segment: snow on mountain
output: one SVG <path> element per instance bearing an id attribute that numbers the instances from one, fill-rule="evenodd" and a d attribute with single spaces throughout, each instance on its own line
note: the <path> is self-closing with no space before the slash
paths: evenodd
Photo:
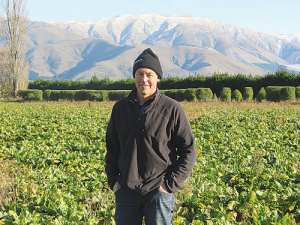
<path id="1" fill-rule="evenodd" d="M 280 38 L 285 39 L 291 42 L 292 43 L 298 43 L 299 45 L 300 41 L 300 32 L 298 32 L 294 34 L 283 35 L 279 35 Z"/>
<path id="2" fill-rule="evenodd" d="M 167 74 L 174 75 L 187 76 L 191 73 L 197 72 L 209 75 L 215 72 L 222 72 L 252 74 L 264 74 L 275 71 L 280 66 L 287 66 L 300 63 L 300 33 L 290 36 L 282 36 L 278 37 L 256 32 L 219 22 L 206 18 L 176 15 L 177 16 L 164 16 L 156 14 L 146 14 L 142 15 L 122 15 L 112 18 L 107 18 L 96 21 L 81 22 L 75 21 L 55 21 L 44 24 L 45 28 L 39 27 L 35 29 L 35 34 L 31 38 L 41 35 L 36 33 L 46 29 L 48 33 L 56 27 L 54 40 L 61 40 L 68 34 L 68 36 L 77 35 L 80 40 L 67 42 L 67 37 L 62 46 L 56 45 L 54 41 L 51 47 L 56 50 L 58 59 L 61 51 L 66 53 L 70 50 L 62 49 L 70 44 L 79 43 L 80 49 L 75 50 L 77 61 L 72 61 L 69 68 L 62 66 L 66 71 L 51 73 L 60 79 L 87 79 L 94 73 L 99 77 L 108 75 L 114 79 L 125 78 L 131 76 L 132 62 L 138 54 L 137 49 L 142 51 L 141 46 L 154 48 L 162 54 L 160 58 Z M 98 52 L 93 55 L 95 59 L 91 61 L 91 57 L 84 57 L 82 47 L 97 46 L 101 42 L 104 47 L 103 53 L 98 46 Z M 102 56 L 107 50 L 115 57 L 104 60 Z M 137 53 L 129 58 L 128 52 Z M 71 67 L 77 62 L 77 66 Z M 31 71 L 37 71 L 34 67 Z M 126 52 L 127 58 L 123 57 Z M 68 32 L 63 34 L 62 30 Z M 80 69 L 78 73 L 75 68 Z M 41 74 L 41 71 L 35 73 Z M 42 47 L 42 45 L 34 48 Z"/>
<path id="3" fill-rule="evenodd" d="M 159 47 L 192 46 L 202 48 L 207 47 L 215 49 L 228 57 L 235 59 L 241 58 L 247 62 L 247 57 L 253 58 L 249 55 L 254 55 L 257 57 L 257 52 L 262 50 L 273 54 L 279 57 L 282 52 L 282 46 L 285 46 L 290 41 L 263 33 L 259 33 L 234 26 L 212 20 L 207 18 L 184 16 L 163 16 L 155 14 L 146 14 L 137 16 L 127 15 L 123 15 L 112 18 L 108 18 L 92 22 L 79 22 L 57 21 L 50 23 L 56 26 L 73 32 L 86 37 L 94 37 L 103 40 L 113 41 L 118 44 L 123 45 L 137 45 L 142 43 L 152 45 Z M 298 44 L 295 51 L 299 51 L 299 38 L 300 34 L 293 39 L 293 43 Z M 228 51 L 228 46 L 233 47 L 232 51 Z M 264 56 L 260 56 L 258 58 L 269 58 Z M 269 59 L 274 62 L 274 56 Z M 296 62 L 290 61 L 291 65 Z M 244 55 L 249 52 L 248 56 Z"/>

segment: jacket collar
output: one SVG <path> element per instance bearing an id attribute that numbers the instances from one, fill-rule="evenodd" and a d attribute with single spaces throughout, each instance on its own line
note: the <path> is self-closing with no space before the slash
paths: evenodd
<path id="1" fill-rule="evenodd" d="M 137 102 L 137 97 L 136 99 L 137 93 L 137 89 L 135 89 L 137 88 L 133 89 L 127 97 L 128 100 L 133 102 Z M 159 98 L 161 94 L 159 89 L 157 87 L 156 93 L 150 98 L 154 100 Z"/>
<path id="2" fill-rule="evenodd" d="M 157 90 L 155 94 L 151 99 L 153 99 L 151 103 L 147 106 L 146 107 L 144 111 L 145 114 L 149 109 L 151 109 L 154 104 L 158 101 L 161 95 L 161 93 L 159 89 L 157 87 Z M 136 98 L 137 93 L 137 89 L 135 89 L 137 88 L 133 89 L 130 93 L 127 98 L 131 103 L 138 104 L 138 102 Z"/>

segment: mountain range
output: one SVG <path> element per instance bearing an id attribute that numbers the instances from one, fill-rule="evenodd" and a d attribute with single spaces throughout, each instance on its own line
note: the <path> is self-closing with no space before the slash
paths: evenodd
<path id="1" fill-rule="evenodd" d="M 289 35 L 274 36 L 245 29 L 206 18 L 176 15 L 172 16 L 164 16 L 156 14 L 145 14 L 143 15 L 120 15 L 116 17 L 84 22 L 78 21 L 29 22 L 26 45 L 27 49 L 26 58 L 29 64 L 30 74 L 29 80 L 34 80 L 39 78 L 46 79 L 73 80 L 88 80 L 95 75 L 100 78 L 107 77 L 114 80 L 132 77 L 132 66 L 135 59 L 144 49 L 150 47 L 159 56 L 165 76 L 173 76 L 184 77 L 198 73 L 205 75 L 226 72 L 230 74 L 263 75 L 275 71 L 280 67 L 297 71 L 297 67 L 300 62 L 300 33 Z"/>

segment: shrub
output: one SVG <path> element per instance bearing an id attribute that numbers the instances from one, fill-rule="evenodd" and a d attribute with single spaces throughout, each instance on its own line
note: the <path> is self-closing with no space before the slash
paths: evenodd
<path id="1" fill-rule="evenodd" d="M 266 99 L 266 91 L 264 87 L 262 87 L 258 93 L 256 97 L 257 101 L 261 101 L 260 102 L 264 99 Z"/>
<path id="2" fill-rule="evenodd" d="M 59 90 L 51 90 L 50 95 L 50 100 L 53 101 L 59 101 L 57 100 L 61 99 L 61 91 Z"/>
<path id="3" fill-rule="evenodd" d="M 68 100 L 73 101 L 74 101 L 75 97 L 75 91 L 73 90 L 63 90 L 62 92 L 61 90 L 60 99 Z"/>
<path id="4" fill-rule="evenodd" d="M 45 90 L 44 93 L 44 99 L 47 100 L 56 101 L 60 100 L 81 101 L 87 100 L 94 101 L 103 101 L 108 100 L 108 92 L 110 91 L 100 90 Z"/>
<path id="5" fill-rule="evenodd" d="M 266 99 L 269 101 L 279 102 L 280 100 L 280 91 L 282 87 L 280 86 L 269 86 L 267 87 L 266 88 Z"/>
<path id="6" fill-rule="evenodd" d="M 187 102 L 197 101 L 196 93 L 196 89 L 181 89 L 183 90 L 179 90 L 179 94 L 180 93 L 182 92 L 183 96 L 181 97 L 183 97 L 181 101 L 189 101 Z"/>
<path id="7" fill-rule="evenodd" d="M 104 90 L 96 90 L 94 91 L 88 91 L 87 94 L 87 99 L 91 101 L 107 101 L 108 99 L 108 91 Z"/>
<path id="8" fill-rule="evenodd" d="M 109 99 L 108 95 L 109 91 L 103 90 L 101 92 L 102 97 L 102 101 L 108 101 Z"/>
<path id="9" fill-rule="evenodd" d="M 197 101 L 199 98 L 198 99 L 199 93 L 199 89 L 196 89 L 193 88 L 189 89 L 181 89 L 165 90 L 161 90 L 160 92 L 165 95 L 177 101 L 189 101 L 189 102 L 193 101 Z M 205 90 L 206 94 L 204 92 L 202 96 L 203 100 L 207 95 L 209 98 L 209 91 Z M 212 97 L 212 92 L 211 95 Z M 211 100 L 211 97 L 210 98 Z"/>
<path id="10" fill-rule="evenodd" d="M 223 102 L 226 102 L 231 101 L 231 89 L 228 87 L 223 87 L 223 89 L 222 89 L 220 97 Z"/>
<path id="11" fill-rule="evenodd" d="M 161 93 L 173 99 L 176 99 L 176 90 L 161 90 Z"/>
<path id="12" fill-rule="evenodd" d="M 94 101 L 104 101 L 108 100 L 108 91 L 102 90 L 77 90 L 75 93 L 74 99 L 77 101 L 83 101 L 87 100 Z"/>
<path id="13" fill-rule="evenodd" d="M 295 87 L 287 86 L 286 87 L 282 87 L 280 91 L 280 100 L 282 101 L 291 100 L 295 100 L 296 96 L 295 98 Z"/>
<path id="14" fill-rule="evenodd" d="M 57 101 L 60 100 L 68 100 L 72 101 L 75 100 L 75 90 L 46 90 L 43 92 L 43 96 L 45 100 Z"/>
<path id="15" fill-rule="evenodd" d="M 43 91 L 43 98 L 46 100 L 50 100 L 51 90 L 47 90 Z"/>
<path id="16" fill-rule="evenodd" d="M 22 98 L 23 98 L 28 94 L 28 90 L 19 90 L 18 92 L 18 96 Z"/>
<path id="17" fill-rule="evenodd" d="M 24 98 L 27 100 L 37 100 L 35 98 L 35 94 L 33 93 L 28 93 L 26 97 Z"/>
<path id="18" fill-rule="evenodd" d="M 171 90 L 161 90 L 160 92 L 165 95 L 175 100 L 180 102 L 185 101 L 197 101 L 196 93 L 196 89 L 175 89 Z"/>
<path id="19" fill-rule="evenodd" d="M 211 89 L 209 88 L 199 88 L 197 89 L 196 90 L 196 97 L 198 100 L 199 101 L 208 101 L 212 99 L 213 97 L 213 93 Z"/>
<path id="20" fill-rule="evenodd" d="M 297 86 L 295 90 L 296 98 L 299 99 L 300 97 L 300 86 L 299 86 L 298 87 Z"/>
<path id="21" fill-rule="evenodd" d="M 75 101 L 83 101 L 88 99 L 88 92 L 90 91 L 84 90 L 77 90 L 75 93 Z"/>
<path id="22" fill-rule="evenodd" d="M 253 99 L 253 88 L 251 87 L 246 87 L 244 88 L 244 92 L 243 94 L 244 100 L 248 101 L 252 101 Z"/>
<path id="23" fill-rule="evenodd" d="M 232 94 L 232 99 L 239 102 L 240 101 L 243 99 L 242 93 L 237 89 L 235 89 Z"/>
<path id="24" fill-rule="evenodd" d="M 35 101 L 35 100 L 39 101 L 43 100 L 43 92 L 42 90 L 38 90 L 32 89 L 30 90 L 19 90 L 18 92 L 18 96 L 22 97 L 25 100 Z"/>
<path id="25" fill-rule="evenodd" d="M 130 92 L 129 90 L 125 91 L 127 90 L 116 90 L 114 91 L 108 91 L 108 100 L 112 101 L 116 101 L 120 99 L 128 96 Z"/>
<path id="26" fill-rule="evenodd" d="M 181 102 L 185 100 L 185 93 L 184 89 L 175 89 L 175 100 L 180 101 Z"/>

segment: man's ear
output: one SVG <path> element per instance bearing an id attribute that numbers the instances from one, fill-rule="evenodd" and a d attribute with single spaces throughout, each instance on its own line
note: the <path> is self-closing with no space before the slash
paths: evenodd
<path id="1" fill-rule="evenodd" d="M 161 77 L 159 75 L 157 81 L 158 82 L 162 81 L 161 80 Z"/>

